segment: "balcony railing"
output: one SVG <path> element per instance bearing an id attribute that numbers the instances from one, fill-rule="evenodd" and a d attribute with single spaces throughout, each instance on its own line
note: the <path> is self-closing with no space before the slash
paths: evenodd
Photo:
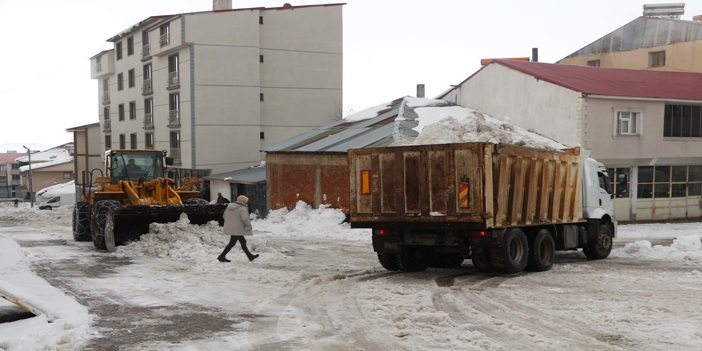
<path id="1" fill-rule="evenodd" d="M 150 44 L 144 44 L 142 47 L 142 59 L 147 59 L 151 57 L 150 48 Z"/>
<path id="2" fill-rule="evenodd" d="M 103 105 L 107 105 L 110 104 L 110 96 L 108 91 L 103 91 L 102 94 L 102 103 Z"/>
<path id="3" fill-rule="evenodd" d="M 160 35 L 160 44 L 161 46 L 165 46 L 169 44 L 170 42 L 170 33 L 165 33 Z"/>
<path id="4" fill-rule="evenodd" d="M 179 76 L 178 71 L 173 71 L 175 72 L 169 72 L 168 79 L 168 88 L 172 89 L 174 88 L 178 88 L 179 86 Z"/>
<path id="5" fill-rule="evenodd" d="M 153 94 L 153 90 L 152 81 L 151 79 L 145 79 L 143 82 L 142 91 L 142 95 L 149 95 Z"/>
<path id="6" fill-rule="evenodd" d="M 179 110 L 170 110 L 169 113 L 169 127 L 175 127 L 180 126 L 180 119 Z"/>
<path id="7" fill-rule="evenodd" d="M 144 118 L 144 129 L 154 129 L 153 118 L 153 114 L 151 113 L 145 113 Z"/>
<path id="8" fill-rule="evenodd" d="M 169 156 L 173 158 L 174 164 L 181 164 L 181 149 L 179 148 L 175 148 L 171 147 L 169 151 Z"/>

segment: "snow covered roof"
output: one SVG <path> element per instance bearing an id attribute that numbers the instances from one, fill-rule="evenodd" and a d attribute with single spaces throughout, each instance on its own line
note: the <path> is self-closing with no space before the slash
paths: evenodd
<path id="1" fill-rule="evenodd" d="M 463 82 L 467 81 L 491 65 L 501 65 L 534 77 L 535 79 L 545 81 L 575 91 L 590 95 L 596 95 L 661 99 L 668 99 L 702 101 L 702 73 L 680 72 L 592 67 L 506 60 L 497 59 L 492 61 L 489 65 L 483 67 Z M 448 92 L 439 97 L 444 98 Z"/>
<path id="2" fill-rule="evenodd" d="M 63 145 L 43 151 L 31 154 L 32 165 L 31 165 L 33 170 L 49 167 L 71 162 L 73 161 L 73 143 L 68 143 Z M 23 153 L 23 156 L 16 159 L 19 162 L 28 162 L 30 157 Z M 23 172 L 29 170 L 29 165 L 26 165 L 19 168 Z"/>
<path id="3" fill-rule="evenodd" d="M 249 184 L 254 184 L 261 183 L 266 181 L 266 170 L 265 165 L 262 165 L 234 171 L 213 175 L 203 178 L 209 180 L 216 180 L 229 181 L 238 183 Z"/>

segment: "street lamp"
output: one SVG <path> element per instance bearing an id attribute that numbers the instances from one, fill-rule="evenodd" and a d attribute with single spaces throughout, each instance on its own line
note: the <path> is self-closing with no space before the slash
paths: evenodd
<path id="1" fill-rule="evenodd" d="M 32 185 L 32 178 L 31 157 L 31 150 L 25 146 L 23 144 L 23 147 L 27 150 L 29 166 L 29 182 L 30 202 L 30 207 L 34 208 L 33 207 L 34 203 L 34 197 Z"/>

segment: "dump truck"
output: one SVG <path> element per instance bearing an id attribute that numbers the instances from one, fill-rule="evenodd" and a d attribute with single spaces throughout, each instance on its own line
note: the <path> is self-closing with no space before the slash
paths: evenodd
<path id="1" fill-rule="evenodd" d="M 166 223 L 178 221 L 183 213 L 187 215 L 191 224 L 204 224 L 214 220 L 223 225 L 223 215 L 226 205 L 222 204 L 210 204 L 200 196 L 198 177 L 184 177 L 179 180 L 180 187 L 176 187 L 176 180 L 168 177 L 167 166 L 173 165 L 173 159 L 166 156 L 168 152 L 157 150 L 120 150 L 107 150 L 104 155 L 104 169 L 96 169 L 82 172 L 83 184 L 80 201 L 76 203 L 73 212 L 73 236 L 76 241 L 92 241 L 96 248 L 114 252 L 117 246 L 136 240 L 142 235 L 149 232 L 149 224 L 154 223 Z"/>
<path id="2" fill-rule="evenodd" d="M 350 192 L 349 221 L 352 228 L 372 228 L 372 244 L 381 265 L 389 271 L 421 271 L 430 266 L 458 267 L 468 258 L 480 272 L 516 273 L 523 270 L 546 271 L 552 267 L 556 250 L 582 250 L 588 259 L 604 259 L 610 254 L 617 227 L 612 211 L 612 191 L 606 168 L 579 148 L 554 151 L 512 145 L 473 142 L 465 143 L 406 146 L 349 150 Z"/>

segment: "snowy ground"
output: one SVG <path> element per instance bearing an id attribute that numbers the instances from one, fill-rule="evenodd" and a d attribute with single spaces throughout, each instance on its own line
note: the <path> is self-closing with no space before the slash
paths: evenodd
<path id="1" fill-rule="evenodd" d="M 702 272 L 702 223 L 629 225 L 621 226 L 616 248 L 608 260 L 588 261 L 581 252 L 559 253 L 552 271 L 511 275 L 479 274 L 468 260 L 457 269 L 431 269 L 417 273 L 387 272 L 380 267 L 371 249 L 369 232 L 339 224 L 344 216 L 334 209 L 313 210 L 301 203 L 295 211 L 277 211 L 267 219 L 255 221 L 250 247 L 262 257 L 251 263 L 237 247 L 228 256 L 233 262 L 224 265 L 215 259 L 227 240 L 218 226 L 193 226 L 184 221 L 153 226 L 150 234 L 112 254 L 95 250 L 90 243 L 72 241 L 70 208 L 46 211 L 0 203 L 0 288 L 45 311 L 44 315 L 0 325 L 0 350 L 441 350 L 689 350 L 702 348 L 702 311 L 699 307 Z M 13 307 L 0 299 L 0 310 Z"/>

